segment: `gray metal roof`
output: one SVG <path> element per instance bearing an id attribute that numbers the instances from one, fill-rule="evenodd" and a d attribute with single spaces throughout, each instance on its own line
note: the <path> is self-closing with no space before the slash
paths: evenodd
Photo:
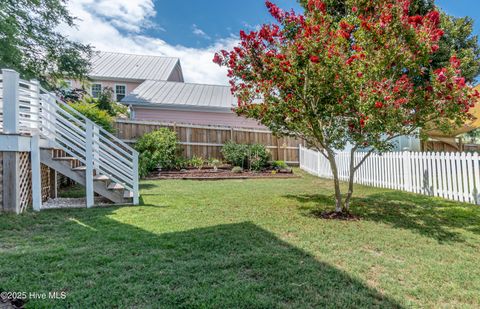
<path id="1" fill-rule="evenodd" d="M 109 52 L 98 52 L 92 57 L 91 66 L 91 70 L 89 74 L 90 78 L 99 79 L 128 80 L 168 80 L 176 70 L 180 75 L 183 82 L 183 76 L 181 72 L 180 63 L 178 58 L 129 54 Z"/>
<path id="2" fill-rule="evenodd" d="M 237 104 L 237 99 L 231 94 L 229 86 L 197 84 L 163 81 L 147 80 L 140 85 L 131 93 L 124 98 L 121 102 L 125 104 L 140 105 L 145 105 L 163 107 L 195 108 L 194 107 L 222 109 L 235 107 Z"/>

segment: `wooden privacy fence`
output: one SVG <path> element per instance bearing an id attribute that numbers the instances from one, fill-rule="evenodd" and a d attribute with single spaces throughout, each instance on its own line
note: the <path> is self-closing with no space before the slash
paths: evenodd
<path id="1" fill-rule="evenodd" d="M 354 182 L 360 184 L 377 187 L 394 189 L 426 195 L 435 196 L 457 201 L 479 204 L 480 200 L 479 192 L 480 186 L 480 156 L 476 153 L 467 153 L 463 152 L 449 153 L 423 152 L 391 152 L 380 154 L 372 154 L 355 173 Z M 328 160 L 319 152 L 300 146 L 300 168 L 312 174 L 320 177 L 329 178 L 333 177 Z M 342 152 L 337 154 L 336 159 L 339 172 L 339 178 L 344 181 L 349 180 L 349 173 L 350 153 Z M 362 159 L 365 153 L 356 153 L 354 159 L 356 163 Z"/>
<path id="2" fill-rule="evenodd" d="M 193 155 L 205 158 L 222 158 L 221 149 L 225 142 L 232 140 L 237 143 L 246 144 L 252 144 L 257 143 L 265 145 L 272 155 L 272 160 L 282 160 L 292 164 L 298 164 L 298 145 L 303 141 L 289 137 L 276 137 L 270 131 L 258 129 L 253 129 L 218 126 L 205 126 L 185 124 L 167 123 L 149 121 L 127 120 L 120 119 L 115 122 L 116 136 L 128 143 L 133 143 L 140 137 L 146 133 L 163 128 L 168 128 L 176 132 L 182 149 L 182 155 L 190 159 Z"/>

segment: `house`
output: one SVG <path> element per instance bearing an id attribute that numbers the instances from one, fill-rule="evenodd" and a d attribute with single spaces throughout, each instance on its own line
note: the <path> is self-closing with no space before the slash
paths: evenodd
<path id="1" fill-rule="evenodd" d="M 179 59 L 178 58 L 143 55 L 128 54 L 109 52 L 98 52 L 91 58 L 91 69 L 89 75 L 91 81 L 85 88 L 93 97 L 97 97 L 105 87 L 109 87 L 114 91 L 114 95 L 117 101 L 121 101 L 125 96 L 129 94 L 140 85 L 147 80 L 159 80 L 180 82 L 184 81 Z M 70 81 L 69 83 L 71 88 L 82 88 L 83 85 L 78 81 Z"/>
<path id="2" fill-rule="evenodd" d="M 139 86 L 120 102 L 130 106 L 132 113 L 131 117 L 136 120 L 145 120 L 165 122 L 186 123 L 200 125 L 215 125 L 248 128 L 264 128 L 255 120 L 237 116 L 231 109 L 237 105 L 237 99 L 232 95 L 228 86 L 199 84 L 153 80 L 147 80 Z"/>
<path id="3" fill-rule="evenodd" d="M 216 125 L 249 128 L 265 128 L 256 121 L 237 116 L 231 109 L 236 106 L 236 98 L 231 94 L 229 86 L 185 83 L 179 58 L 127 54 L 108 52 L 99 52 L 93 56 L 89 76 L 91 81 L 86 88 L 93 97 L 97 97 L 106 86 L 113 89 L 116 100 L 130 107 L 132 120 L 143 120 L 201 125 Z M 75 88 L 83 87 L 79 82 L 72 82 L 70 87 Z"/>

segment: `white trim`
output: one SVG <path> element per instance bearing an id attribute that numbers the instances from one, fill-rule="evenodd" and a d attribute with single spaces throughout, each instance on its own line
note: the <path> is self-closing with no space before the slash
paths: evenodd
<path id="1" fill-rule="evenodd" d="M 233 114 L 232 108 L 235 106 L 229 107 L 224 107 L 201 105 L 195 105 L 173 104 L 157 103 L 141 102 L 129 101 L 124 99 L 120 103 L 131 106 L 135 108 L 155 109 L 168 110 L 173 110 L 202 112 L 213 112 Z"/>
<path id="2" fill-rule="evenodd" d="M 0 134 L 0 151 L 5 152 L 29 152 L 31 149 L 31 136 L 13 135 Z"/>

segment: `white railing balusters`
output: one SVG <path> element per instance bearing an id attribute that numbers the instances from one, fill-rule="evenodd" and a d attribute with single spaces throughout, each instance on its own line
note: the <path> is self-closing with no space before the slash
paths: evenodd
<path id="1" fill-rule="evenodd" d="M 0 77 L 0 129 L 3 133 L 12 134 L 39 134 L 52 147 L 59 148 L 86 166 L 87 206 L 93 206 L 93 174 L 100 174 L 108 176 L 111 181 L 122 184 L 125 189 L 133 193 L 133 203 L 137 205 L 139 201 L 138 168 L 138 153 L 132 148 L 99 126 L 95 124 L 52 93 L 47 91 L 39 85 L 38 81 L 25 81 L 20 79 L 17 72 L 10 70 L 2 70 Z M 2 117 L 6 111 L 9 117 Z M 8 104 L 12 102 L 16 104 Z"/>

